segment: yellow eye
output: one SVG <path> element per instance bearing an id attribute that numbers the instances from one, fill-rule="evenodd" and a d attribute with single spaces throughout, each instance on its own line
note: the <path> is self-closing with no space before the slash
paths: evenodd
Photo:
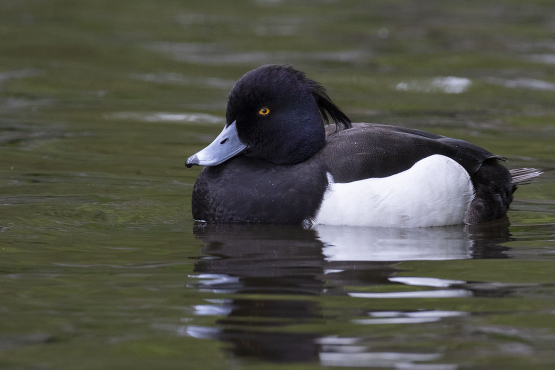
<path id="1" fill-rule="evenodd" d="M 269 114 L 270 112 L 271 111 L 267 108 L 263 108 L 261 109 L 260 109 L 258 113 L 263 116 L 265 116 Z"/>

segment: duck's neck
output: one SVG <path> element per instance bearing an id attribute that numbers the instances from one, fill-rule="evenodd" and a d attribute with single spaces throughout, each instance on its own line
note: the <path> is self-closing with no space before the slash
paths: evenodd
<path id="1" fill-rule="evenodd" d="M 259 158 L 276 164 L 287 165 L 291 165 L 300 163 L 306 161 L 320 151 L 325 146 L 325 130 L 322 123 L 318 125 L 300 125 L 295 130 L 289 131 L 287 135 L 280 136 L 278 140 L 273 140 L 263 145 L 258 145 L 256 149 L 245 153 L 245 156 Z"/>
<path id="2" fill-rule="evenodd" d="M 284 153 L 282 164 L 294 164 L 306 161 L 320 151 L 325 146 L 325 130 L 323 125 L 319 125 L 313 129 L 295 136 L 290 142 L 288 146 L 288 153 Z"/>

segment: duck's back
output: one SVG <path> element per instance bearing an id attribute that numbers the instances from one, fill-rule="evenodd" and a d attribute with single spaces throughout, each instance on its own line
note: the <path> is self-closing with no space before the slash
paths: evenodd
<path id="1" fill-rule="evenodd" d="M 449 138 L 413 129 L 384 125 L 365 123 L 355 123 L 351 129 L 335 131 L 335 126 L 327 126 L 327 143 L 318 155 L 326 162 L 336 182 L 342 183 L 356 181 L 368 178 L 378 178 L 387 177 L 411 168 L 414 164 L 424 158 L 437 154 L 443 155 L 454 160 L 467 170 L 471 176 L 479 170 L 483 163 L 489 159 L 503 159 L 471 143 L 461 140 Z"/>
<path id="2" fill-rule="evenodd" d="M 438 154 L 452 159 L 463 167 L 468 172 L 476 195 L 469 208 L 465 222 L 472 223 L 484 222 L 502 217 L 506 214 L 515 189 L 509 171 L 497 161 L 503 157 L 495 155 L 484 149 L 466 141 L 444 137 L 418 130 L 385 125 L 362 123 L 355 123 L 351 129 L 338 130 L 333 126 L 327 126 L 327 139 L 325 147 L 316 156 L 326 163 L 333 178 L 336 183 L 346 183 L 373 178 L 384 178 L 400 173 L 409 169 L 422 159 Z M 440 176 L 436 181 L 442 181 Z"/>

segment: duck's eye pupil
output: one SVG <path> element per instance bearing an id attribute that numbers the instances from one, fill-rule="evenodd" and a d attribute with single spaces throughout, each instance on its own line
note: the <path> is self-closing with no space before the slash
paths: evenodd
<path id="1" fill-rule="evenodd" d="M 264 108 L 260 109 L 258 113 L 259 113 L 259 114 L 264 116 L 269 114 L 270 112 L 271 111 L 267 108 Z"/>

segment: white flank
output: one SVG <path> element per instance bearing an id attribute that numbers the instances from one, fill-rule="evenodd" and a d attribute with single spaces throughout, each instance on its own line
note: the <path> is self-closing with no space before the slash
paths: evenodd
<path id="1" fill-rule="evenodd" d="M 374 178 L 347 183 L 334 183 L 332 177 L 328 174 L 329 184 L 321 206 L 314 220 L 314 224 L 389 227 L 404 227 L 408 228 L 440 226 L 462 224 L 470 204 L 474 196 L 474 190 L 469 176 L 465 169 L 453 160 L 441 155 L 434 155 L 421 160 L 408 170 L 385 178 Z"/>

